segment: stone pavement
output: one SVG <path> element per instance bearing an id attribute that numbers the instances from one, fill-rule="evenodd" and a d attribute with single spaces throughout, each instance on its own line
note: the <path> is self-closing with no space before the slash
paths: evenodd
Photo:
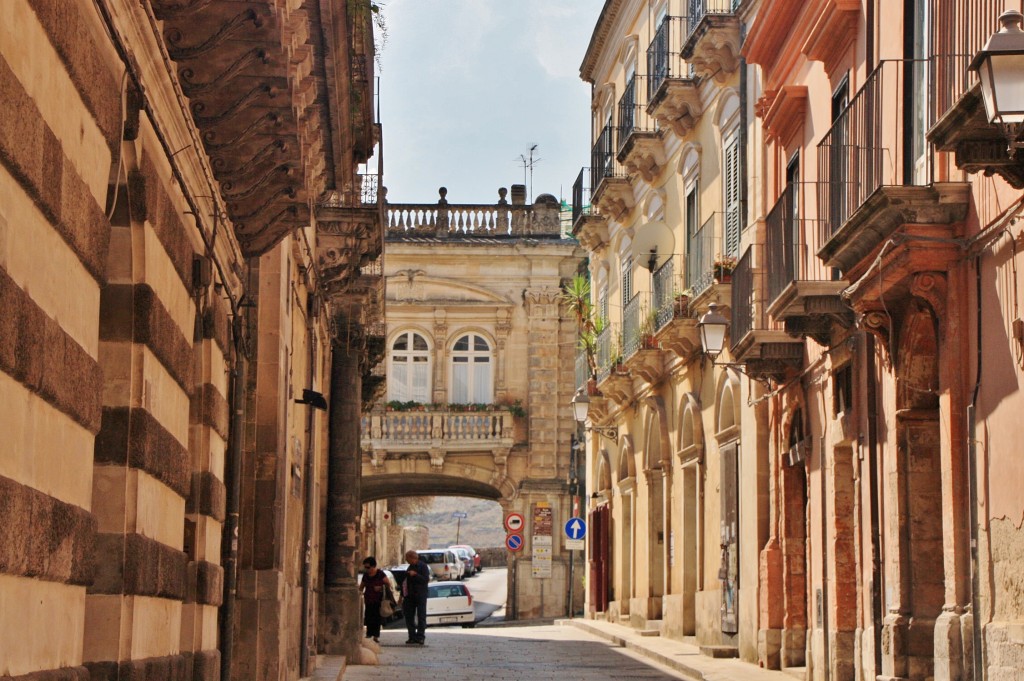
<path id="1" fill-rule="evenodd" d="M 766 670 L 753 664 L 734 659 L 715 659 L 701 653 L 696 645 L 658 636 L 646 635 L 633 628 L 600 620 L 576 619 L 557 620 L 555 624 L 581 629 L 681 673 L 683 678 L 695 681 L 794 681 L 804 677 L 780 671 Z"/>
<path id="2" fill-rule="evenodd" d="M 347 666 L 340 677 L 344 681 L 363 681 L 443 678 L 447 681 L 618 681 L 625 679 L 705 681 L 793 681 L 794 677 L 782 672 L 762 670 L 753 665 L 735 660 L 713 659 L 700 654 L 695 646 L 654 636 L 645 636 L 625 626 L 600 621 L 575 619 L 540 623 L 507 623 L 500 626 L 479 626 L 474 629 L 428 628 L 426 647 L 405 645 L 406 633 L 400 630 L 385 630 L 381 636 L 380 666 Z M 341 658 L 320 657 L 321 666 L 313 678 L 317 681 L 335 681 L 341 671 Z"/>

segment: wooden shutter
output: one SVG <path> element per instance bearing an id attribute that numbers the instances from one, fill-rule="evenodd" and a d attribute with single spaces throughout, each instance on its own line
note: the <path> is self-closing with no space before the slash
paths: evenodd
<path id="1" fill-rule="evenodd" d="M 724 151 L 725 208 L 725 229 L 723 249 L 723 255 L 738 257 L 739 251 L 741 224 L 740 197 L 740 151 L 738 136 L 734 134 L 725 142 Z"/>

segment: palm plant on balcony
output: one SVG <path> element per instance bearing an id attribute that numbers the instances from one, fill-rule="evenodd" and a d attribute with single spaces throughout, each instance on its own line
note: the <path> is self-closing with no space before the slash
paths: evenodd
<path id="1" fill-rule="evenodd" d="M 591 296 L 591 286 L 589 278 L 578 272 L 573 278 L 564 284 L 561 296 L 563 302 L 576 320 L 579 346 L 586 356 L 587 364 L 591 379 L 595 381 L 598 370 L 597 363 L 597 337 L 607 324 L 599 315 L 595 318 Z"/>

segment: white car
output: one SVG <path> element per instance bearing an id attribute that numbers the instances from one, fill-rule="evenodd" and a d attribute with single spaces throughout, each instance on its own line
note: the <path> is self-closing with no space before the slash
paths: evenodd
<path id="1" fill-rule="evenodd" d="M 473 558 L 471 554 L 466 549 L 457 547 L 451 547 L 451 548 L 461 560 L 464 566 L 464 577 L 469 577 L 475 574 Z"/>
<path id="2" fill-rule="evenodd" d="M 419 558 L 427 563 L 435 580 L 458 580 L 463 578 L 464 567 L 461 561 L 451 549 L 418 550 Z"/>
<path id="3" fill-rule="evenodd" d="M 428 588 L 427 613 L 427 626 L 459 624 L 466 628 L 475 626 L 475 615 L 472 596 L 467 585 L 454 581 L 443 581 L 430 584 Z"/>

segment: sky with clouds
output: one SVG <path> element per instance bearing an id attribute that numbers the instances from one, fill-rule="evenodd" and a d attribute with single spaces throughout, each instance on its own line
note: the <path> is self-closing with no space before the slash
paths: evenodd
<path id="1" fill-rule="evenodd" d="M 384 180 L 390 203 L 432 203 L 438 199 L 438 186 L 447 186 L 450 203 L 489 203 L 498 200 L 497 188 L 525 181 L 522 160 L 534 143 L 533 197 L 545 192 L 570 199 L 572 184 L 589 157 L 590 86 L 579 79 L 579 69 L 603 0 L 382 0 L 387 36 L 379 65 L 381 118 L 384 140 Z"/>

